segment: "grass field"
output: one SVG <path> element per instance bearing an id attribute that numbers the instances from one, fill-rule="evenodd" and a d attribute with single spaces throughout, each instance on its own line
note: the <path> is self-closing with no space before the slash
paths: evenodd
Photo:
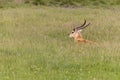
<path id="1" fill-rule="evenodd" d="M 64 8 L 48 7 L 40 6 L 42 7 L 18 8 L 6 8 L 0 9 L 0 80 L 120 80 L 120 9 L 116 8 L 106 9 L 99 8 L 99 9 L 88 8 L 82 7 L 84 8 Z M 81 25 L 85 19 L 92 24 L 82 32 L 84 38 L 92 41 L 96 41 L 99 45 L 94 45 L 76 44 L 73 40 L 68 37 L 68 33 L 70 33 L 73 27 Z"/>

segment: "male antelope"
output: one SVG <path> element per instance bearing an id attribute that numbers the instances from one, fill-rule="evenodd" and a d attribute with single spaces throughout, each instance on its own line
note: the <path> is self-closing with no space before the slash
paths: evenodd
<path id="1" fill-rule="evenodd" d="M 74 41 L 80 43 L 91 43 L 89 44 L 94 43 L 96 43 L 88 40 L 83 39 L 82 35 L 81 34 L 82 29 L 83 29 L 90 25 L 90 23 L 86 24 L 86 19 L 83 24 L 81 26 L 73 28 L 72 32 L 69 34 L 70 39 L 71 38 L 74 38 Z"/>

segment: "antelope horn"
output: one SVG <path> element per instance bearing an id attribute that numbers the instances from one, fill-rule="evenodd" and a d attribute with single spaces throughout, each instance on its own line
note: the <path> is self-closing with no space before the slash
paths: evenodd
<path id="1" fill-rule="evenodd" d="M 90 25 L 90 23 L 88 23 L 88 24 L 80 28 L 83 29 Z"/>
<path id="2" fill-rule="evenodd" d="M 86 20 L 84 20 L 84 23 L 80 26 L 75 28 L 77 29 L 81 29 L 81 27 L 82 27 L 86 24 Z"/>
<path id="3" fill-rule="evenodd" d="M 84 20 L 84 22 L 81 26 L 73 28 L 73 31 L 81 29 L 86 23 L 86 20 Z"/>

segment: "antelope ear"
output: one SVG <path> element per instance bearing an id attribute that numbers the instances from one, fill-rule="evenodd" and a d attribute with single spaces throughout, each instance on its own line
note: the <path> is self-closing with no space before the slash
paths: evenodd
<path id="1" fill-rule="evenodd" d="M 75 27 L 74 29 L 73 27 L 73 31 L 76 31 Z"/>
<path id="2" fill-rule="evenodd" d="M 73 28 L 72 32 L 76 32 L 79 31 L 75 28 Z"/>

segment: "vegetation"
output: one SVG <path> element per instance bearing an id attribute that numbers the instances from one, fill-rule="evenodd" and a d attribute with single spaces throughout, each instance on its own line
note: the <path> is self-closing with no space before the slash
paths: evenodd
<path id="1" fill-rule="evenodd" d="M 27 4 L 40 5 L 55 6 L 71 7 L 75 7 L 88 6 L 97 6 L 106 7 L 116 5 L 120 5 L 120 0 L 0 0 L 0 6 L 4 7 L 4 5 L 9 5 L 9 7 L 10 7 L 17 4 L 17 5 L 20 4 Z"/>
<path id="2" fill-rule="evenodd" d="M 0 58 L 0 79 L 3 80 L 119 80 L 120 78 L 120 44 L 119 40 L 120 40 L 119 34 L 120 30 L 119 25 L 120 27 L 120 8 L 119 10 L 120 0 L 0 0 Z M 67 34 L 71 31 L 74 26 L 78 26 L 83 23 L 84 19 L 85 19 L 92 24 L 82 32 L 84 38 L 92 41 L 96 41 L 99 45 L 76 44 L 73 40 L 69 38 Z M 51 5 L 53 7 L 47 7 Z M 106 6 L 108 8 L 102 8 Z M 61 8 L 57 6 L 62 6 Z M 73 8 L 78 7 L 80 8 Z"/>
<path id="3" fill-rule="evenodd" d="M 106 9 L 98 8 L 100 9 L 84 8 L 86 7 L 73 9 L 69 8 L 64 8 L 48 7 L 42 6 L 38 7 L 32 6 L 34 7 L 18 8 L 10 8 L 0 9 L 0 65 L 0 79 L 3 80 L 119 80 L 120 78 L 120 44 L 119 40 L 120 40 L 119 34 L 120 30 L 119 25 L 120 27 L 120 10 L 116 8 L 112 9 Z M 67 34 L 71 31 L 74 26 L 82 25 L 84 19 L 85 19 L 92 24 L 83 31 L 84 38 L 90 40 L 95 41 L 100 45 L 91 45 L 79 44 L 75 44 L 73 40 L 69 38 Z"/>

